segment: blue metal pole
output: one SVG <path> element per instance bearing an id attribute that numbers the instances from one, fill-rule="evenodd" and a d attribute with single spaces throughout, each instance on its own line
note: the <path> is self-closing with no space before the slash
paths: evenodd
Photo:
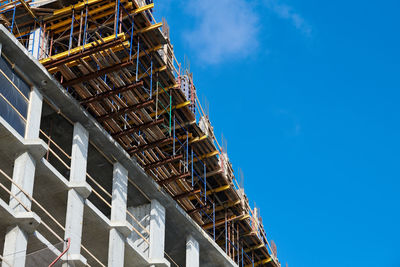
<path id="1" fill-rule="evenodd" d="M 11 29 L 11 33 L 13 33 L 13 29 L 15 17 L 16 7 L 15 3 L 14 5 L 13 12 L 12 22 Z"/>
<path id="2" fill-rule="evenodd" d="M 192 183 L 192 188 L 194 186 L 193 173 L 193 149 L 191 149 L 191 169 Z"/>
<path id="3" fill-rule="evenodd" d="M 74 8 L 72 11 L 71 29 L 70 31 L 69 46 L 69 50 L 71 49 L 72 45 L 72 36 L 73 32 L 74 16 Z M 69 55 L 69 52 L 68 53 Z"/>
<path id="4" fill-rule="evenodd" d="M 175 121 L 176 119 L 174 115 L 173 128 L 173 154 L 175 157 Z"/>
<path id="5" fill-rule="evenodd" d="M 241 263 L 242 267 L 243 267 L 244 263 L 243 254 L 243 246 L 241 251 L 242 257 L 242 263 L 241 261 L 242 265 Z"/>
<path id="6" fill-rule="evenodd" d="M 136 81 L 138 81 L 138 75 L 139 59 L 140 43 L 139 41 L 140 41 L 139 36 L 138 35 L 137 53 L 137 57 L 136 72 Z"/>
<path id="7" fill-rule="evenodd" d="M 86 8 L 85 23 L 84 27 L 83 40 L 83 49 L 86 43 L 86 39 L 87 35 L 86 34 L 87 27 L 87 23 L 88 7 L 86 3 Z"/>
<path id="8" fill-rule="evenodd" d="M 204 180 L 203 178 L 204 182 L 204 195 L 205 193 L 204 198 L 205 202 L 207 201 L 206 192 L 207 192 L 206 185 L 206 167 L 205 163 L 203 163 L 204 169 Z"/>
<path id="9" fill-rule="evenodd" d="M 117 3 L 117 10 L 116 17 L 117 15 L 116 22 L 115 35 L 115 39 L 119 38 L 118 37 L 119 20 L 120 14 L 119 14 L 120 12 L 120 0 L 118 0 Z"/>
<path id="10" fill-rule="evenodd" d="M 188 134 L 189 134 L 186 130 L 186 160 L 187 168 L 189 168 L 188 163 L 189 165 L 189 155 L 188 140 Z M 193 160 L 192 163 L 193 165 Z"/>
<path id="11" fill-rule="evenodd" d="M 151 58 L 150 74 L 150 100 L 152 97 L 152 74 L 153 76 L 152 72 L 153 66 L 153 62 Z"/>
<path id="12" fill-rule="evenodd" d="M 39 59 L 40 53 L 41 38 L 42 32 L 42 26 L 40 26 L 39 31 L 39 39 L 38 46 L 37 59 Z"/>
<path id="13" fill-rule="evenodd" d="M 133 37 L 134 24 L 132 22 L 131 33 L 130 48 L 129 59 L 131 60 L 132 55 L 132 51 Z"/>
<path id="14" fill-rule="evenodd" d="M 215 204 L 213 201 L 213 232 L 214 242 L 215 240 Z"/>
<path id="15" fill-rule="evenodd" d="M 33 49 L 29 51 L 33 56 L 34 48 L 34 41 L 36 33 L 37 32 L 33 31 L 32 38 L 33 38 L 32 42 L 32 46 L 31 49 Z M 29 47 L 29 43 L 31 42 L 28 42 L 28 49 Z M 29 39 L 30 41 L 30 36 Z"/>
<path id="16" fill-rule="evenodd" d="M 227 254 L 227 243 L 228 239 L 227 234 L 227 222 L 226 211 L 225 213 L 225 251 Z"/>

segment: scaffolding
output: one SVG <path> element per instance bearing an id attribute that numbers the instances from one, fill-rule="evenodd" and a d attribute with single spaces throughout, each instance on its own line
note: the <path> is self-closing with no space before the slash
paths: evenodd
<path id="1" fill-rule="evenodd" d="M 152 13 L 155 4 L 150 1 L 126 0 L 95 0 L 75 1 L 46 0 L 32 1 L 0 0 L 0 23 L 6 26 L 27 49 L 64 87 L 104 128 L 143 168 L 225 251 L 239 266 L 281 266 L 271 248 L 257 210 L 252 210 L 242 187 L 237 182 L 225 148 L 221 148 L 215 136 L 208 115 L 203 109 L 198 99 L 192 73 L 188 69 L 182 70 L 181 65 L 175 57 L 169 35 L 169 27 L 164 19 L 157 23 Z M 51 140 L 51 133 L 42 133 L 52 147 L 47 154 L 57 158 L 68 169 L 68 155 Z M 109 207 L 110 194 L 102 186 L 100 181 L 87 173 L 88 178 L 98 190 L 93 193 Z"/>

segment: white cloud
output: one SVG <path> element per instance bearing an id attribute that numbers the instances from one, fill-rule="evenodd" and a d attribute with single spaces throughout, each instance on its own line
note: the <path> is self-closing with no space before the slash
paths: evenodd
<path id="1" fill-rule="evenodd" d="M 288 20 L 293 24 L 295 28 L 299 30 L 308 37 L 311 36 L 312 30 L 311 26 L 305 21 L 305 19 L 290 6 L 286 4 L 282 3 L 281 3 L 277 0 L 266 0 L 267 7 L 271 10 L 278 16 L 283 19 L 287 19 Z"/>
<path id="2" fill-rule="evenodd" d="M 240 0 L 190 0 L 186 10 L 191 13 L 195 21 L 194 28 L 184 33 L 184 39 L 190 47 L 197 54 L 198 58 L 205 63 L 211 64 L 215 64 L 227 59 L 237 59 L 244 58 L 250 54 L 258 45 L 257 35 L 258 31 L 257 25 L 259 20 L 258 14 L 253 9 L 250 1 Z"/>

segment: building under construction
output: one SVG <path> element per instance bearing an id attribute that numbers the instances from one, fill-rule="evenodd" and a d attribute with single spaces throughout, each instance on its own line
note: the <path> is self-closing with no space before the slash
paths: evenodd
<path id="1" fill-rule="evenodd" d="M 258 210 L 251 208 L 243 188 L 239 185 L 225 149 L 219 145 L 208 116 L 198 99 L 192 73 L 180 64 L 176 57 L 169 36 L 169 28 L 165 21 L 157 22 L 151 13 L 155 5 L 149 0 L 27 0 L 0 0 L 0 159 L 0 257 L 2 266 L 188 266 L 280 266 L 274 244 L 269 244 Z"/>

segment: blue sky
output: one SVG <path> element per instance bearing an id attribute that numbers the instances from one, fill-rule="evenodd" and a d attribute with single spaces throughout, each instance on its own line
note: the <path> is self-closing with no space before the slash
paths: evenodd
<path id="1" fill-rule="evenodd" d="M 243 169 L 245 189 L 252 205 L 256 203 L 261 211 L 268 237 L 276 242 L 280 261 L 294 267 L 349 266 L 400 266 L 400 214 L 399 209 L 400 163 L 400 52 L 399 17 L 400 2 L 384 0 L 380 1 L 254 0 L 157 0 L 154 13 L 157 18 L 166 17 L 171 29 L 171 37 L 178 58 L 182 61 L 185 54 L 189 59 L 200 99 L 207 98 L 210 104 L 210 115 L 217 137 L 223 133 L 228 143 L 228 153 L 235 170 Z"/>

